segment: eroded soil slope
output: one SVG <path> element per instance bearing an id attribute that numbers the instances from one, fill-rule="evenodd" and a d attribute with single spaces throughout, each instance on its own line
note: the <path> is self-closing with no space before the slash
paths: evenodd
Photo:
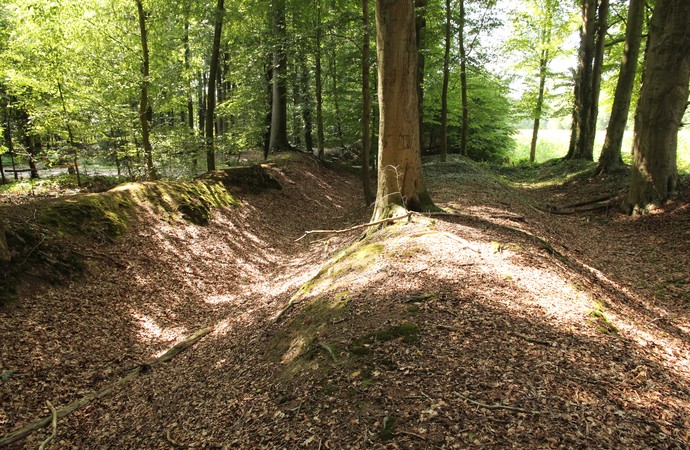
<path id="1" fill-rule="evenodd" d="M 435 201 L 452 215 L 417 215 L 358 242 L 359 235 L 316 235 L 294 242 L 306 229 L 343 228 L 367 221 L 369 211 L 360 207 L 360 187 L 355 177 L 333 172 L 306 158 L 279 163 L 268 170 L 284 187 L 259 193 L 237 192 L 242 205 L 218 210 L 207 227 L 145 218 L 125 237 L 94 250 L 115 260 L 92 258 L 87 276 L 68 285 L 39 290 L 1 312 L 2 371 L 14 372 L 1 383 L 0 433 L 6 433 L 48 413 L 45 400 L 61 406 L 103 386 L 202 327 L 214 325 L 214 332 L 170 362 L 157 366 L 58 422 L 54 448 L 615 448 L 688 448 L 690 428 L 690 383 L 687 266 L 674 265 L 679 255 L 687 255 L 687 241 L 679 240 L 690 218 L 686 199 L 680 198 L 667 213 L 633 220 L 602 210 L 561 216 L 544 211 L 547 204 L 570 204 L 556 185 L 537 190 L 507 185 L 466 160 L 426 165 L 428 179 Z M 48 426 L 14 446 L 34 448 L 51 433 Z M 654 246 L 636 235 L 655 236 L 657 267 L 641 257 Z M 276 322 L 275 316 L 291 300 L 291 306 Z M 672 272 L 679 281 L 661 284 Z M 655 228 L 660 217 L 665 217 L 664 227 Z M 586 198 L 590 192 L 570 187 Z M 664 293 L 652 298 L 649 288 Z"/>

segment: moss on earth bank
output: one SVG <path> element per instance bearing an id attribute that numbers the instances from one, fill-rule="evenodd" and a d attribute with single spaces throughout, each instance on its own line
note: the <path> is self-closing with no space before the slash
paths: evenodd
<path id="1" fill-rule="evenodd" d="M 5 226 L 0 228 L 0 306 L 15 299 L 19 282 L 28 277 L 42 279 L 52 283 L 70 279 L 83 273 L 86 267 L 84 254 L 73 241 L 78 240 L 81 244 L 111 242 L 125 235 L 133 222 L 146 217 L 166 220 L 172 222 L 183 220 L 198 225 L 207 225 L 211 222 L 213 210 L 239 205 L 238 199 L 218 180 L 198 180 L 189 182 L 163 182 L 127 183 L 103 193 L 87 194 L 36 202 L 30 216 L 25 218 L 27 208 L 15 211 L 8 207 L 0 211 L 0 216 L 7 217 Z"/>

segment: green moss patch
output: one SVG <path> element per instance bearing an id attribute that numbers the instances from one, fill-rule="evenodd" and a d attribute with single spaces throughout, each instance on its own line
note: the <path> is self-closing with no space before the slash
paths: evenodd
<path id="1" fill-rule="evenodd" d="M 385 248 L 384 244 L 376 243 L 367 243 L 359 242 L 340 252 L 333 258 L 325 264 L 323 268 L 311 279 L 300 288 L 293 298 L 293 301 L 306 297 L 314 292 L 317 287 L 335 287 L 337 281 L 346 274 L 355 273 L 361 273 L 367 270 L 377 260 L 378 256 L 382 254 Z"/>
<path id="2" fill-rule="evenodd" d="M 127 183 L 104 193 L 81 194 L 37 204 L 34 218 L 27 223 L 9 223 L 0 230 L 0 304 L 10 302 L 16 295 L 18 281 L 27 274 L 53 283 L 80 275 L 85 269 L 84 255 L 69 242 L 68 236 L 78 237 L 80 241 L 113 241 L 126 233 L 133 220 L 152 216 L 157 219 L 173 220 L 185 220 L 198 225 L 209 225 L 214 210 L 239 204 L 238 200 L 229 192 L 221 182 L 210 180 L 198 180 L 189 182 L 165 182 Z"/>

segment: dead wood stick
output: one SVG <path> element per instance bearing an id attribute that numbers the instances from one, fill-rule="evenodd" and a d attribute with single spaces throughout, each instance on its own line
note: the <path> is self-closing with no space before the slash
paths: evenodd
<path id="1" fill-rule="evenodd" d="M 529 342 L 542 345 L 549 346 L 553 346 L 552 342 L 537 339 L 527 335 L 517 332 L 512 332 L 513 335 L 517 337 L 521 338 Z"/>
<path id="2" fill-rule="evenodd" d="M 52 416 L 52 432 L 50 436 L 43 441 L 39 447 L 39 450 L 44 450 L 47 445 L 54 439 L 57 433 L 57 425 L 58 419 L 56 410 L 50 401 L 46 401 L 48 407 L 51 412 Z"/>
<path id="3" fill-rule="evenodd" d="M 299 238 L 294 241 L 297 242 L 303 239 L 309 235 L 316 234 L 341 234 L 356 231 L 383 224 L 405 219 L 408 218 L 414 214 L 413 212 L 409 212 L 404 215 L 396 217 L 384 219 L 374 222 L 372 222 L 355 226 L 346 229 L 332 230 L 313 230 L 307 231 Z"/>
<path id="4" fill-rule="evenodd" d="M 415 437 L 423 441 L 424 441 L 428 440 L 423 436 L 419 434 L 412 432 L 404 430 L 399 430 L 398 433 L 410 436 Z"/>
<path id="5" fill-rule="evenodd" d="M 511 406 L 507 405 L 497 404 L 487 404 L 473 400 L 467 397 L 461 396 L 461 397 L 468 402 L 489 410 L 506 410 L 530 414 L 543 414 L 543 411 L 532 411 L 521 408 Z"/>
<path id="6" fill-rule="evenodd" d="M 116 388 L 132 380 L 152 367 L 156 366 L 171 359 L 187 348 L 193 345 L 202 338 L 210 333 L 215 327 L 211 326 L 200 330 L 176 344 L 162 355 L 154 359 L 131 370 L 125 375 L 99 391 L 91 393 L 57 410 L 53 415 L 40 419 L 29 424 L 20 429 L 5 435 L 0 438 L 0 447 L 8 445 L 28 436 L 37 430 L 51 423 L 51 420 L 57 420 L 66 416 L 96 399 L 101 398 L 112 392 Z"/>

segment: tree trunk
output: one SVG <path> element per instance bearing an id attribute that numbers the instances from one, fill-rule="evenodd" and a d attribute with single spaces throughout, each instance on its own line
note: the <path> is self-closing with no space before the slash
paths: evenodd
<path id="1" fill-rule="evenodd" d="M 593 146 L 589 147 L 588 143 L 593 141 L 593 135 L 596 131 L 592 128 L 592 112 L 597 109 L 598 105 L 593 105 L 594 100 L 594 62 L 596 50 L 596 36 L 597 32 L 596 21 L 597 0 L 582 0 L 582 18 L 583 24 L 580 31 L 581 37 L 578 67 L 575 83 L 575 110 L 573 116 L 574 121 L 572 126 L 571 143 L 566 159 L 578 159 L 593 160 Z M 596 117 L 593 124 L 596 125 Z"/>
<path id="2" fill-rule="evenodd" d="M 546 24 L 541 31 L 541 54 L 539 66 L 539 88 L 537 96 L 537 100 L 534 113 L 534 123 L 531 143 L 530 148 L 530 162 L 534 162 L 536 158 L 536 150 L 538 139 L 538 135 L 543 108 L 547 70 L 550 58 L 549 46 L 551 42 L 551 24 Z M 553 16 L 553 12 L 549 12 L 550 15 Z"/>
<path id="3" fill-rule="evenodd" d="M 287 67 L 286 44 L 286 31 L 285 0 L 274 0 L 272 8 L 272 22 L 273 34 L 276 41 L 273 51 L 273 82 L 271 123 L 269 152 L 289 150 L 291 149 L 288 138 L 287 129 L 287 100 L 286 71 Z"/>
<path id="4" fill-rule="evenodd" d="M 422 174 L 419 147 L 419 115 L 417 93 L 417 61 L 414 8 L 412 2 L 405 0 L 376 0 L 377 37 L 378 89 L 380 114 L 378 186 L 376 205 L 372 220 L 375 221 L 396 216 L 408 210 L 422 211 L 436 209 L 426 189 Z"/>
<path id="5" fill-rule="evenodd" d="M 621 152 L 623 137 L 627 123 L 636 74 L 640 48 L 641 44 L 645 2 L 644 0 L 630 0 L 626 29 L 625 46 L 615 93 L 611 115 L 604 144 L 597 169 L 596 174 L 614 171 L 623 167 Z"/>
<path id="6" fill-rule="evenodd" d="M 301 107 L 302 111 L 302 117 L 304 124 L 305 144 L 306 150 L 309 154 L 313 154 L 313 137 L 312 106 L 309 88 L 309 72 L 306 63 L 306 58 L 302 58 L 300 65 L 300 80 L 302 95 L 302 103 Z"/>
<path id="7" fill-rule="evenodd" d="M 451 38 L 451 9 L 450 0 L 445 0 L 446 15 L 445 30 L 445 40 L 443 66 L 443 80 L 441 98 L 441 132 L 440 155 L 441 161 L 445 162 L 447 158 L 447 143 L 448 145 L 447 118 L 448 111 L 447 102 L 449 80 L 449 66 Z"/>
<path id="8" fill-rule="evenodd" d="M 341 115 L 338 91 L 337 79 L 339 75 L 337 71 L 337 65 L 336 54 L 335 47 L 331 53 L 330 61 L 332 78 L 333 100 L 335 112 L 336 130 L 336 134 L 340 143 L 341 148 L 345 148 L 344 136 L 343 136 Z"/>
<path id="9" fill-rule="evenodd" d="M 193 89 L 191 81 L 191 73 L 190 69 L 191 65 L 191 50 L 189 38 L 189 2 L 186 8 L 184 22 L 184 35 L 183 39 L 184 45 L 184 65 L 187 78 L 188 76 L 187 89 L 187 110 L 185 118 L 191 134 L 194 130 L 194 115 L 193 94 L 192 96 Z"/>
<path id="10" fill-rule="evenodd" d="M 462 113 L 462 118 L 460 144 L 460 150 L 461 154 L 467 156 L 467 146 L 469 119 L 469 114 L 467 90 L 466 55 L 464 35 L 465 33 L 465 0 L 459 0 L 460 17 L 458 34 L 459 40 L 460 61 L 461 69 L 460 73 L 461 89 Z"/>
<path id="11" fill-rule="evenodd" d="M 205 130 L 205 141 L 207 161 L 207 170 L 210 171 L 216 169 L 215 158 L 214 131 L 215 123 L 216 89 L 216 84 L 220 67 L 220 53 L 222 30 L 224 15 L 224 0 L 218 0 L 214 16 L 214 37 L 209 71 L 206 101 Z"/>
<path id="12" fill-rule="evenodd" d="M 4 123 L 3 138 L 9 153 L 12 158 L 13 156 L 12 127 L 9 107 L 8 102 L 3 92 L 2 104 L 4 116 Z M 2 155 L 0 155 L 0 176 L 2 180 L 3 185 L 7 183 L 7 181 L 2 163 Z"/>
<path id="13" fill-rule="evenodd" d="M 296 64 L 296 60 L 303 59 L 302 55 L 296 54 L 294 60 L 295 62 L 292 74 L 293 79 L 292 94 L 293 107 L 292 108 L 292 140 L 295 147 L 301 147 L 302 122 L 301 115 L 301 107 L 303 103 L 301 90 L 302 86 L 300 82 L 300 71 L 301 67 Z"/>
<path id="14" fill-rule="evenodd" d="M 629 213 L 650 205 L 664 203 L 677 188 L 677 136 L 688 101 L 688 85 L 690 81 L 690 3 L 686 0 L 657 0 L 650 27 L 646 69 L 635 118 L 635 132 L 633 146 L 633 165 L 631 185 L 624 207 Z"/>
<path id="15" fill-rule="evenodd" d="M 362 179 L 364 196 L 366 205 L 370 205 L 375 201 L 375 197 L 371 187 L 370 166 L 370 152 L 371 148 L 370 133 L 371 111 L 370 74 L 370 41 L 369 18 L 369 11 L 368 0 L 362 0 L 363 41 L 362 46 L 362 95 L 363 99 L 362 122 Z"/>
<path id="16" fill-rule="evenodd" d="M 424 87 L 425 65 L 425 48 L 424 35 L 426 28 L 426 0 L 415 0 L 415 16 L 416 46 L 418 57 L 418 81 L 417 85 L 418 93 L 419 124 L 420 152 L 420 156 L 423 152 L 423 142 L 424 103 Z"/>
<path id="17" fill-rule="evenodd" d="M 152 147 L 150 140 L 150 125 L 151 107 L 148 100 L 148 94 L 150 73 L 149 50 L 146 24 L 147 14 L 144 10 L 142 0 L 135 0 L 137 5 L 142 53 L 142 63 L 141 67 L 142 77 L 140 92 L 139 113 L 139 118 L 141 126 L 142 139 L 147 175 L 149 179 L 154 180 L 158 177 L 153 164 Z"/>
<path id="18" fill-rule="evenodd" d="M 321 45 L 322 30 L 321 15 L 321 4 L 322 0 L 317 0 L 317 17 L 315 61 L 315 73 L 316 95 L 317 143 L 318 159 L 324 159 L 324 130 L 322 106 L 323 102 L 322 96 L 323 90 L 321 63 L 322 50 Z"/>
<path id="19" fill-rule="evenodd" d="M 81 187 L 81 179 L 78 161 L 78 154 L 73 133 L 72 128 L 69 122 L 69 118 L 64 97 L 62 87 L 62 85 L 59 81 L 57 84 L 59 96 L 61 103 L 65 123 L 68 134 L 68 141 L 71 148 L 73 159 L 73 165 L 75 173 L 78 187 Z"/>
<path id="20" fill-rule="evenodd" d="M 199 124 L 198 127 L 199 131 L 202 136 L 205 131 L 206 100 L 206 92 L 207 78 L 205 72 L 202 70 L 200 73 L 199 81 L 198 104 L 198 120 Z"/>

